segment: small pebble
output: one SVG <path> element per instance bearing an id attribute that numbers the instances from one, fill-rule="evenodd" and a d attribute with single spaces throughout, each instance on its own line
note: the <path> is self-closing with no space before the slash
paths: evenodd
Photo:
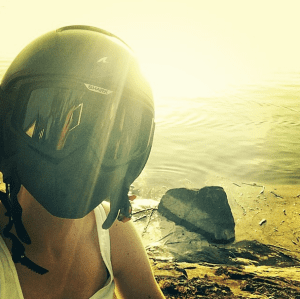
<path id="1" fill-rule="evenodd" d="M 266 223 L 266 221 L 268 220 L 265 219 L 261 220 L 259 224 L 260 226 L 265 223 Z"/>

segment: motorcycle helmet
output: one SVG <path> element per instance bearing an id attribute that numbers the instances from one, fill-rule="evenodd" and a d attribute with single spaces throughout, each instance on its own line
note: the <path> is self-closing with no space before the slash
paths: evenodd
<path id="1" fill-rule="evenodd" d="M 75 219 L 84 217 L 104 200 L 110 200 L 110 211 L 102 227 L 108 229 L 120 214 L 130 217 L 130 205 L 127 194 L 132 183 L 142 171 L 150 153 L 154 130 L 154 105 L 151 89 L 140 69 L 136 58 L 131 48 L 116 36 L 104 30 L 88 26 L 67 26 L 45 34 L 30 43 L 13 61 L 1 81 L 1 102 L 6 116 L 2 115 L 0 132 L 1 136 L 0 169 L 3 173 L 4 181 L 9 182 L 11 191 L 16 194 L 22 184 L 47 211 L 57 217 Z M 12 205 L 17 207 L 17 202 Z"/>

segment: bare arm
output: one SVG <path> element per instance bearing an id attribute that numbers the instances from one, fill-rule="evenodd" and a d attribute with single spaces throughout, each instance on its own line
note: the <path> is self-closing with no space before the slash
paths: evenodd
<path id="1" fill-rule="evenodd" d="M 150 299 L 161 299 L 165 298 L 156 282 L 145 250 L 139 236 L 134 227 L 131 221 L 124 223 L 116 221 L 110 230 L 111 241 L 112 263 L 116 285 L 116 291 L 118 298 L 131 299 L 133 298 L 138 299 L 152 298 Z"/>

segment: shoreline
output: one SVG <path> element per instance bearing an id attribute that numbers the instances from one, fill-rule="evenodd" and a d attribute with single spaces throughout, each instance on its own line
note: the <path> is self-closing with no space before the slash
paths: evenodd
<path id="1" fill-rule="evenodd" d="M 235 221 L 236 240 L 231 244 L 215 246 L 222 252 L 227 249 L 235 258 L 230 258 L 221 263 L 216 257 L 216 262 L 209 262 L 201 261 L 194 263 L 190 263 L 171 261 L 167 262 L 157 260 L 153 255 L 149 255 L 156 279 L 167 298 L 234 298 L 244 299 L 249 298 L 300 299 L 300 185 L 277 185 L 254 183 L 237 183 L 224 180 L 206 185 L 218 185 L 224 187 Z"/>

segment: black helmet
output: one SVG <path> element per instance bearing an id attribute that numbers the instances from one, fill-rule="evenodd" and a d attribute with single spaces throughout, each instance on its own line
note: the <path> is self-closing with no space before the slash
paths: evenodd
<path id="1" fill-rule="evenodd" d="M 120 39 L 108 32 L 97 28 L 86 26 L 68 26 L 48 33 L 38 38 L 27 46 L 14 60 L 4 76 L 1 85 L 3 94 L 2 103 L 8 111 L 0 129 L 2 133 L 3 147 L 0 158 L 0 169 L 3 173 L 5 180 L 12 180 L 15 185 L 22 184 L 47 211 L 58 217 L 75 219 L 85 216 L 105 199 L 111 200 L 111 211 L 102 227 L 109 228 L 117 217 L 119 212 L 126 214 L 129 208 L 128 195 L 129 187 L 141 172 L 148 158 L 152 144 L 154 128 L 154 107 L 151 89 L 141 72 L 132 50 Z"/>

